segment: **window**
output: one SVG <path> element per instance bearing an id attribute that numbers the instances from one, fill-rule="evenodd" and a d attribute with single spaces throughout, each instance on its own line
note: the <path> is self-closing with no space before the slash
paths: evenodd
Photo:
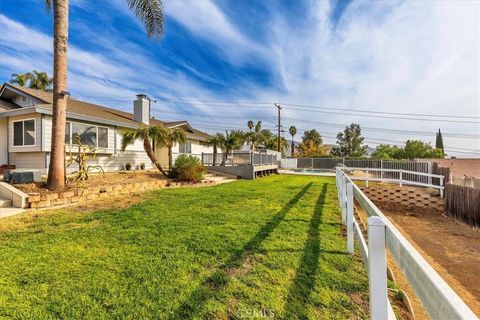
<path id="1" fill-rule="evenodd" d="M 179 153 L 186 153 L 191 154 L 191 143 L 189 142 L 185 143 L 180 143 L 179 146 Z"/>
<path id="2" fill-rule="evenodd" d="M 13 146 L 35 146 L 35 119 L 28 119 L 30 120 L 17 121 L 13 122 Z"/>
<path id="3" fill-rule="evenodd" d="M 108 128 L 104 127 L 100 127 L 93 125 L 71 122 L 66 122 L 66 129 L 65 144 L 73 144 L 77 143 L 79 138 L 80 143 L 94 147 L 104 148 L 108 148 Z"/>
<path id="4" fill-rule="evenodd" d="M 98 127 L 98 147 L 101 148 L 108 148 L 108 128 L 102 127 Z"/>

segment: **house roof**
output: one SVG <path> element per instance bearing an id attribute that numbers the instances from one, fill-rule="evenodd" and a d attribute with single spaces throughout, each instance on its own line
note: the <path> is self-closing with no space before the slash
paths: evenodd
<path id="1" fill-rule="evenodd" d="M 68 98 L 67 107 L 67 112 L 105 120 L 122 123 L 128 126 L 139 126 L 138 122 L 134 120 L 134 114 L 107 107 L 98 105 L 73 98 Z M 0 92 L 3 92 L 4 88 L 9 87 L 35 98 L 44 102 L 44 104 L 39 104 L 43 108 L 52 108 L 53 96 L 52 92 L 47 92 L 40 90 L 32 89 L 16 85 L 9 83 L 5 83 L 1 88 Z M 192 132 L 195 135 L 202 139 L 207 139 L 210 135 L 204 132 L 195 129 L 186 121 L 176 121 L 166 122 L 154 118 L 150 118 L 150 124 L 155 125 L 162 125 L 171 128 L 182 125 L 186 125 Z M 0 100 L 0 111 L 7 110 L 19 107 L 9 102 Z"/>

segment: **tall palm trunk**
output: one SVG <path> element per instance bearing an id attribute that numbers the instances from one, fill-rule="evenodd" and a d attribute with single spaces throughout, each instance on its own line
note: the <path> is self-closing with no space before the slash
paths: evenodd
<path id="1" fill-rule="evenodd" d="M 68 59 L 67 55 L 68 45 L 68 32 L 69 0 L 53 0 L 54 18 L 54 57 L 53 80 L 53 103 L 52 126 L 51 148 L 47 187 L 51 190 L 59 190 L 64 188 L 65 184 L 65 137 L 66 115 L 67 98 L 63 93 L 67 91 L 67 67 Z"/>
<path id="2" fill-rule="evenodd" d="M 294 140 L 294 135 L 292 135 L 291 150 L 291 156 L 293 159 L 294 155 L 294 149 L 295 145 L 294 142 L 293 138 Z"/>
<path id="3" fill-rule="evenodd" d="M 213 158 L 212 165 L 214 166 L 216 165 L 217 151 L 217 146 L 215 143 L 213 146 Z"/>
<path id="4" fill-rule="evenodd" d="M 145 152 L 146 152 L 151 161 L 157 168 L 165 177 L 168 177 L 168 175 L 163 169 L 159 162 L 157 160 L 153 151 L 153 149 L 149 139 L 144 139 L 143 143 Z"/>

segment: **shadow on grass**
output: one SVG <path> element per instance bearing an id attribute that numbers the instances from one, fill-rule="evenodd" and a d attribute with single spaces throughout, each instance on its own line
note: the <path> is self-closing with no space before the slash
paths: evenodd
<path id="1" fill-rule="evenodd" d="M 306 306 L 309 302 L 310 295 L 314 288 L 315 284 L 315 277 L 317 273 L 320 253 L 346 254 L 343 252 L 332 251 L 330 252 L 321 250 L 320 245 L 320 241 L 319 226 L 322 221 L 323 209 L 327 191 L 327 186 L 325 183 L 317 200 L 313 215 L 310 221 L 308 236 L 304 246 L 303 253 L 300 264 L 296 272 L 295 277 L 288 291 L 286 306 L 284 315 L 285 319 L 304 319 L 308 318 Z"/>
<path id="2" fill-rule="evenodd" d="M 234 253 L 225 263 L 221 265 L 217 271 L 203 281 L 199 287 L 195 291 L 191 293 L 187 300 L 173 313 L 170 319 L 189 319 L 195 316 L 195 315 L 214 294 L 227 285 L 230 278 L 235 272 L 236 268 L 240 267 L 250 256 L 260 251 L 259 248 L 261 244 L 279 224 L 291 209 L 309 189 L 313 183 L 310 182 L 306 185 L 270 220 L 239 250 Z"/>

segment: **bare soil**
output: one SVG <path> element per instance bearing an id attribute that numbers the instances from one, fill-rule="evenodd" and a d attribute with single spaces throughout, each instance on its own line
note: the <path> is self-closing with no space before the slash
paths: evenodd
<path id="1" fill-rule="evenodd" d="M 93 173 L 89 174 L 89 180 L 83 183 L 71 183 L 67 184 L 65 191 L 71 190 L 79 188 L 98 187 L 109 185 L 128 184 L 139 182 L 144 182 L 156 180 L 164 180 L 166 179 L 162 174 L 157 171 L 151 170 L 139 170 L 137 171 L 125 171 L 106 173 L 104 177 L 101 173 Z M 45 187 L 45 182 L 35 182 L 37 183 L 15 184 L 15 187 L 28 194 L 35 193 L 45 194 L 50 192 Z"/>
<path id="2" fill-rule="evenodd" d="M 422 213 L 406 213 L 395 211 L 384 211 L 384 213 L 425 258 L 430 264 L 477 315 L 480 315 L 480 231 L 443 215 L 426 212 Z"/>

